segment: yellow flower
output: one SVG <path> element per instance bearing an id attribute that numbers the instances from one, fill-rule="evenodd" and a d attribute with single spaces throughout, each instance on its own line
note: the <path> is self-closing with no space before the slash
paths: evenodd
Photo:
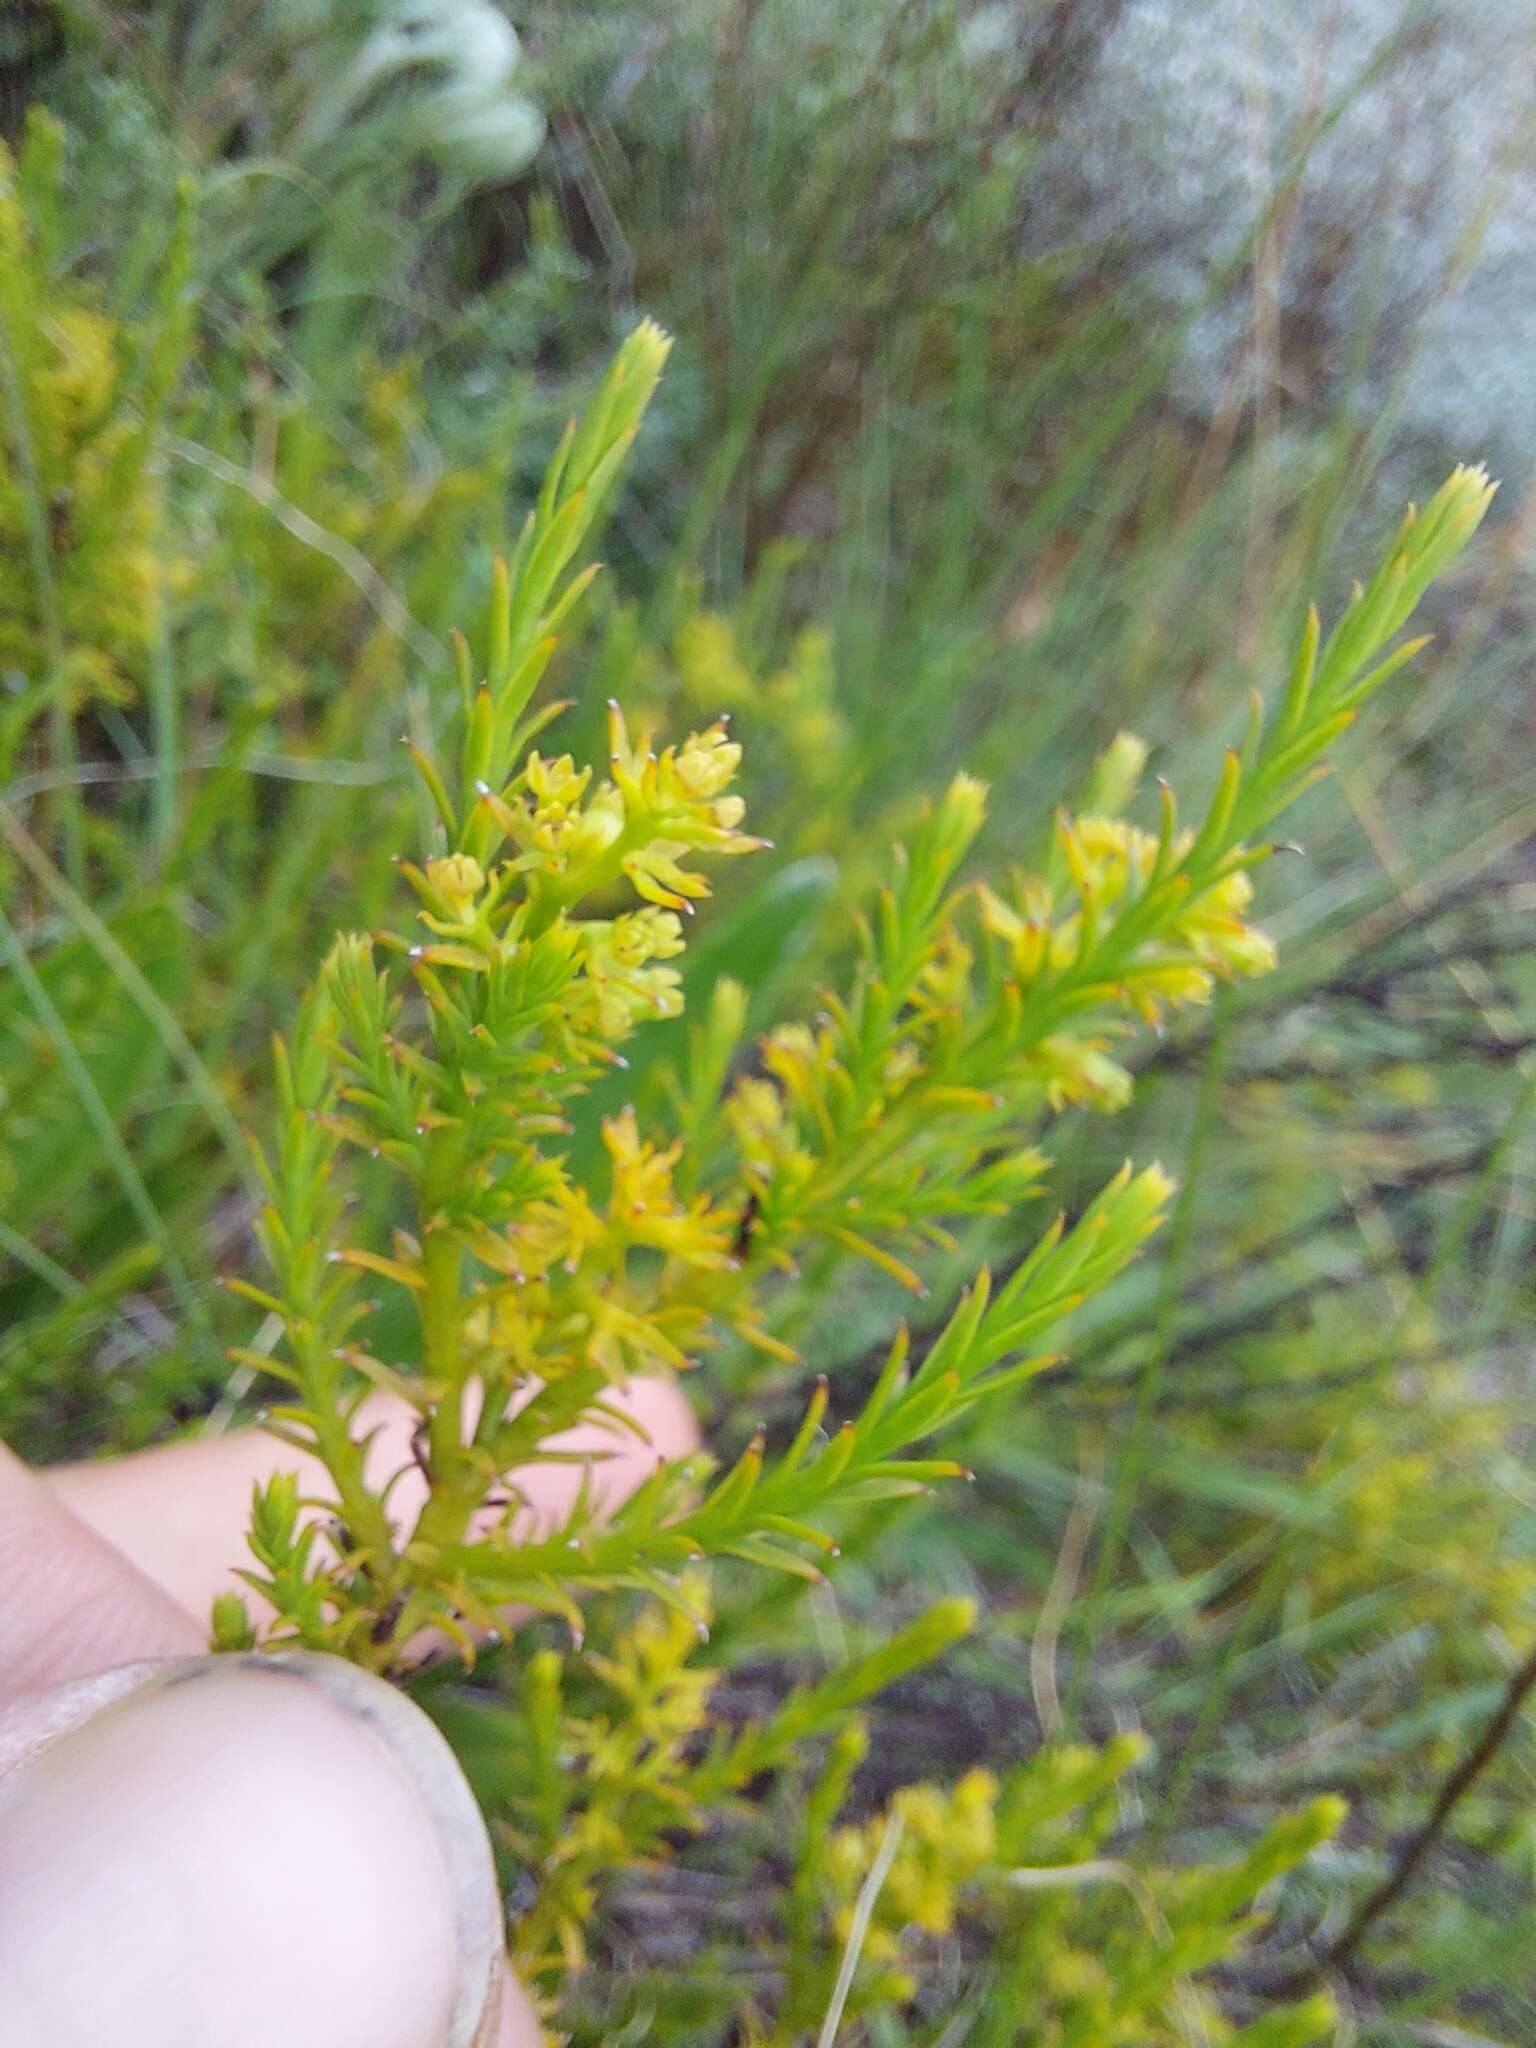
<path id="1" fill-rule="evenodd" d="M 442 899 L 451 917 L 460 922 L 467 921 L 472 914 L 476 900 L 485 887 L 486 877 L 478 861 L 468 855 L 456 854 L 428 861 L 425 872 L 428 881 Z"/>
<path id="2" fill-rule="evenodd" d="M 579 824 L 586 826 L 586 842 L 590 844 L 593 831 L 592 820 L 582 818 L 580 803 L 591 777 L 591 768 L 576 769 L 569 754 L 548 762 L 536 752 L 530 755 L 524 772 L 530 799 L 525 843 L 546 854 L 569 858 Z"/>
<path id="3" fill-rule="evenodd" d="M 626 1107 L 619 1116 L 605 1121 L 601 1131 L 612 1165 L 612 1185 L 607 1214 L 630 1242 L 670 1253 L 693 1265 L 724 1268 L 729 1266 L 730 1233 L 726 1218 L 711 1210 L 705 1197 L 683 1206 L 675 1198 L 672 1175 L 684 1149 L 680 1140 L 663 1150 L 641 1139 L 633 1107 Z"/>
<path id="4" fill-rule="evenodd" d="M 614 789 L 622 804 L 625 835 L 637 842 L 623 858 L 622 869 L 639 895 L 662 907 L 683 911 L 711 892 L 703 876 L 681 867 L 676 856 L 693 848 L 732 856 L 752 851 L 764 843 L 739 832 L 745 808 L 739 796 L 725 793 L 741 761 L 741 748 L 727 737 L 723 720 L 657 756 L 646 733 L 632 744 L 621 712 L 616 705 L 610 710 L 610 754 Z"/>
<path id="5" fill-rule="evenodd" d="M 604 1241 L 605 1225 L 583 1190 L 561 1181 L 548 1197 L 533 1204 L 505 1234 L 512 1253 L 509 1265 L 529 1279 L 540 1277 L 559 1265 L 573 1272 L 587 1252 Z"/>
<path id="6" fill-rule="evenodd" d="M 741 746 L 727 738 L 724 722 L 718 722 L 703 733 L 690 735 L 670 761 L 670 780 L 689 801 L 719 797 L 734 778 L 742 758 Z M 664 791 L 668 791 L 668 755 L 664 755 L 661 782 Z"/>

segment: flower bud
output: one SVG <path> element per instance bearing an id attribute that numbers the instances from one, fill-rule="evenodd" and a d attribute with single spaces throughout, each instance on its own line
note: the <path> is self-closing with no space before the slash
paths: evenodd
<path id="1" fill-rule="evenodd" d="M 441 897 L 450 914 L 460 920 L 468 918 L 472 913 L 476 900 L 485 887 L 486 877 L 480 865 L 471 855 L 456 854 L 428 861 L 425 871 L 428 881 Z"/>

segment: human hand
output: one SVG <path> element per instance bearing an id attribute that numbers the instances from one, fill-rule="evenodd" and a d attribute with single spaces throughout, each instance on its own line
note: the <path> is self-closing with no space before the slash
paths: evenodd
<path id="1" fill-rule="evenodd" d="M 202 1618 L 242 1562 L 251 1486 L 277 1470 L 301 1468 L 305 1490 L 323 1496 L 323 1473 L 277 1440 L 251 1430 L 38 1475 L 0 1446 L 0 2022 L 5 2048 L 317 2048 L 535 2048 L 541 2030 L 503 1962 L 503 1918 L 484 1827 L 453 1757 L 429 1721 L 399 1691 L 335 1658 L 296 1655 L 207 1658 Z M 659 1383 L 635 1381 L 624 1398 L 650 1444 L 582 1430 L 561 1444 L 601 1453 L 600 1484 L 612 1503 L 693 1442 L 692 1421 L 679 1395 Z M 380 1475 L 408 1464 L 409 1415 L 381 1396 L 366 1418 Z M 532 1515 L 558 1513 L 577 1487 L 580 1467 L 543 1465 L 516 1477 Z M 406 1520 L 415 1508 L 402 1478 L 393 1505 Z"/>

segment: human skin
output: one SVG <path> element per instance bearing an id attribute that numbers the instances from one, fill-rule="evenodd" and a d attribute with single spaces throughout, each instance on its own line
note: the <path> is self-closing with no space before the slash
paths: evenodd
<path id="1" fill-rule="evenodd" d="M 534 2048 L 541 2036 L 528 2002 L 500 1964 L 501 1916 L 484 1831 L 462 1778 L 432 1726 L 400 1693 L 332 1658 L 203 1657 L 211 1598 L 239 1581 L 251 1487 L 278 1470 L 300 1470 L 305 1489 L 325 1498 L 324 1472 L 258 1429 L 187 1441 L 116 1460 L 33 1473 L 0 1445 L 0 2009 L 7 2048 L 208 2048 L 255 2048 L 281 2039 L 287 2048 Z M 581 1431 L 559 1445 L 593 1452 L 597 1483 L 610 1505 L 696 1441 L 691 1415 L 673 1388 L 636 1380 L 623 1398 L 648 1441 Z M 372 1476 L 410 1468 L 391 1495 L 392 1512 L 407 1523 L 413 1513 L 408 1411 L 378 1396 L 363 1425 L 376 1428 Z M 559 1513 L 580 1483 L 580 1466 L 539 1466 L 511 1476 L 534 1517 Z"/>

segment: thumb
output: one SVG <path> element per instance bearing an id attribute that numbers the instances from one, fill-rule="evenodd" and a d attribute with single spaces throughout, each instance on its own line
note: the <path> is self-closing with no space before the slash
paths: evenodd
<path id="1" fill-rule="evenodd" d="M 471 1794 L 442 1738 L 420 1711 L 388 1685 L 334 1659 L 303 1655 L 185 1659 L 91 1678 L 15 1704 L 0 1719 L 0 1939 L 0 2000 L 9 2048 L 87 2048 L 109 2039 L 122 2048 L 269 2048 L 535 2048 L 540 2033 L 522 1994 L 502 1978 L 503 1919 L 488 1842 Z"/>

